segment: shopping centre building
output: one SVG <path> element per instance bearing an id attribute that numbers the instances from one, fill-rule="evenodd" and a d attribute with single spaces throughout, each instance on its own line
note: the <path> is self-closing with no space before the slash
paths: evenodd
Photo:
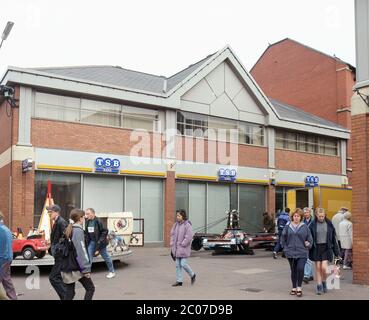
<path id="1" fill-rule="evenodd" d="M 350 132 L 345 127 L 266 96 L 229 46 L 169 77 L 158 76 L 111 66 L 92 66 L 28 69 L 9 66 L 0 84 L 14 87 L 18 106 L 11 108 L 5 99 L 0 101 L 0 207 L 12 229 L 37 226 L 45 202 L 48 181 L 51 181 L 53 202 L 60 204 L 66 217 L 74 207 L 93 207 L 98 212 L 132 211 L 135 218 L 144 218 L 144 242 L 168 242 L 170 229 L 174 221 L 176 207 L 187 209 L 195 231 L 204 228 L 208 232 L 219 232 L 224 229 L 225 223 L 215 223 L 225 218 L 225 210 L 236 209 L 240 210 L 241 226 L 250 231 L 262 229 L 262 212 L 274 213 L 285 206 L 325 206 L 331 215 L 342 205 L 351 206 L 351 193 L 347 178 L 346 153 Z M 26 159 L 33 165 L 28 169 Z M 311 187 L 306 189 L 306 179 Z"/>

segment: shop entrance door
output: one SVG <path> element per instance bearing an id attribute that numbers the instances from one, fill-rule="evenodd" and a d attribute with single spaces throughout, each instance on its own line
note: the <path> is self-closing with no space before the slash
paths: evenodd
<path id="1" fill-rule="evenodd" d="M 305 206 L 306 207 L 312 208 L 314 204 L 314 199 L 313 188 L 294 188 L 296 189 L 291 189 L 287 191 L 287 207 L 291 209 L 292 210 L 296 208 L 301 208 L 302 210 Z"/>

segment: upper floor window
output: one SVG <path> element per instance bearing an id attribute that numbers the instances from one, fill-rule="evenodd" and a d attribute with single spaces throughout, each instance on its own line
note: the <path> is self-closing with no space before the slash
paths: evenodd
<path id="1" fill-rule="evenodd" d="M 337 156 L 339 152 L 338 139 L 296 132 L 290 131 L 280 130 L 276 130 L 276 148 L 299 151 L 315 153 L 329 155 L 333 155 Z"/>
<path id="2" fill-rule="evenodd" d="M 177 129 L 181 135 L 200 137 L 229 142 L 237 142 L 237 137 L 239 143 L 263 146 L 264 144 L 264 130 L 263 126 L 239 121 L 209 116 L 207 115 L 178 111 L 177 114 Z"/>
<path id="3" fill-rule="evenodd" d="M 36 92 L 34 108 L 32 113 L 33 117 L 65 121 L 77 122 L 116 127 L 132 129 L 144 129 L 149 131 L 160 132 L 165 123 L 164 118 L 164 111 L 152 109 L 137 107 L 123 105 L 86 99 L 83 99 Z"/>

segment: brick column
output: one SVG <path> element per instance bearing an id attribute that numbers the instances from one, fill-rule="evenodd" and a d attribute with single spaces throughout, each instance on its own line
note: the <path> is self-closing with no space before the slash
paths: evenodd
<path id="1" fill-rule="evenodd" d="M 368 169 L 369 163 L 369 157 L 368 153 L 369 149 L 368 142 L 369 134 L 368 130 L 369 122 L 368 114 L 364 113 L 352 117 L 352 146 L 353 168 L 352 176 L 353 194 L 352 202 L 353 224 L 353 257 L 354 261 L 353 266 L 353 282 L 357 284 L 369 284 L 369 240 L 368 236 L 369 224 L 369 209 L 368 202 L 369 188 L 368 184 L 369 178 L 369 173 Z"/>
<path id="2" fill-rule="evenodd" d="M 12 202 L 12 228 L 15 232 L 17 227 L 22 228 L 24 235 L 28 235 L 29 227 L 34 227 L 34 196 L 35 174 L 34 170 L 30 171 L 26 173 L 22 173 L 22 161 L 13 161 L 13 184 L 12 189 L 13 193 Z"/>
<path id="3" fill-rule="evenodd" d="M 275 186 L 271 185 L 269 185 L 266 187 L 267 195 L 267 212 L 271 215 L 275 215 L 275 204 L 276 200 L 275 191 Z"/>
<path id="4" fill-rule="evenodd" d="M 164 245 L 168 247 L 170 243 L 170 232 L 175 220 L 175 171 L 167 171 L 167 177 L 165 183 L 165 203 L 164 226 Z"/>

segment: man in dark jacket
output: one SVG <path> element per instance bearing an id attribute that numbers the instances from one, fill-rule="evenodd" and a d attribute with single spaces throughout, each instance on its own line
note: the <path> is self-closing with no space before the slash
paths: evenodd
<path id="1" fill-rule="evenodd" d="M 289 208 L 286 208 L 285 211 L 281 212 L 279 216 L 278 217 L 277 223 L 278 233 L 278 239 L 276 245 L 274 249 L 273 255 L 274 259 L 278 259 L 277 258 L 278 253 L 282 250 L 282 246 L 280 241 L 281 239 L 282 232 L 287 223 L 290 222 L 290 216 L 289 218 L 290 210 Z"/>
<path id="2" fill-rule="evenodd" d="M 86 221 L 85 230 L 87 237 L 88 251 L 90 258 L 92 264 L 93 258 L 97 252 L 102 256 L 106 263 L 110 273 L 106 277 L 110 279 L 115 277 L 115 272 L 112 260 L 110 256 L 107 251 L 108 240 L 107 242 L 108 231 L 103 225 L 100 220 L 96 216 L 94 208 L 89 208 L 85 210 L 88 221 Z"/>
<path id="3" fill-rule="evenodd" d="M 66 287 L 62 279 L 61 273 L 62 257 L 57 254 L 55 250 L 57 245 L 63 234 L 68 224 L 60 215 L 61 209 L 59 205 L 53 205 L 46 208 L 53 224 L 50 238 L 51 246 L 50 250 L 51 254 L 54 258 L 55 262 L 53 267 L 49 276 L 49 280 L 51 284 L 61 300 L 64 300 L 66 292 Z"/>

